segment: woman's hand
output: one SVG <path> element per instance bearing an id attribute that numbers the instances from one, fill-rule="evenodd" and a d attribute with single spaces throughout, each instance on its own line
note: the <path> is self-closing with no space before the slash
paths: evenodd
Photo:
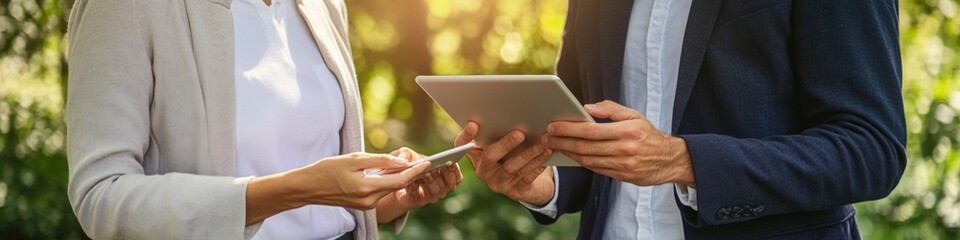
<path id="1" fill-rule="evenodd" d="M 458 164 L 455 163 L 430 171 L 406 187 L 391 194 L 382 199 L 377 209 L 378 218 L 378 222 L 383 223 L 391 221 L 412 209 L 422 207 L 431 203 L 435 203 L 446 196 L 449 192 L 453 191 L 462 180 L 462 176 Z M 412 162 L 418 160 L 423 156 L 407 148 L 402 148 L 391 153 Z"/>
<path id="2" fill-rule="evenodd" d="M 421 178 L 416 180 L 404 189 L 397 191 L 396 197 L 401 207 L 410 209 L 424 206 L 430 203 L 435 203 L 440 199 L 444 198 L 446 194 L 454 190 L 458 184 L 462 181 L 462 176 L 458 163 L 453 163 L 446 166 L 434 170 L 427 173 Z M 415 161 L 423 157 L 412 150 L 405 148 L 399 150 L 399 157 L 408 157 L 409 161 Z"/>
<path id="3" fill-rule="evenodd" d="M 406 167 L 407 160 L 385 154 L 352 153 L 350 154 L 326 158 L 304 167 L 286 172 L 254 179 L 249 182 L 247 188 L 247 224 L 253 224 L 277 213 L 311 204 L 331 205 L 366 210 L 375 208 L 383 197 L 411 185 L 417 176 L 428 167 L 429 163 L 423 163 L 397 173 L 386 175 L 367 175 L 363 170 L 375 168 L 386 169 Z"/>

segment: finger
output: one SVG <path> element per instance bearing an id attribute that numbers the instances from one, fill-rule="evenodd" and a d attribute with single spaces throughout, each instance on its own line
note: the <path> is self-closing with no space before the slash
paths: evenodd
<path id="1" fill-rule="evenodd" d="M 440 188 L 440 193 L 447 191 L 452 187 L 448 186 L 445 179 L 442 169 L 438 171 L 433 174 L 434 180 Z"/>
<path id="2" fill-rule="evenodd" d="M 515 175 L 512 184 L 515 186 L 522 184 L 527 185 L 532 183 L 547 167 L 542 164 L 549 159 L 552 155 L 552 151 L 547 150 L 536 157 L 530 160 L 530 164 L 519 170 L 517 175 Z"/>
<path id="3" fill-rule="evenodd" d="M 471 142 L 475 139 L 477 134 L 479 130 L 479 126 L 477 123 L 470 121 L 458 135 L 455 140 L 454 143 L 455 146 L 460 146 Z M 478 162 L 482 155 L 483 149 L 481 146 L 477 146 L 467 152 L 467 155 L 474 167 L 477 168 Z"/>
<path id="4" fill-rule="evenodd" d="M 454 170 L 455 168 L 455 181 L 456 185 L 458 185 L 461 183 L 462 183 L 463 176 L 462 171 L 458 164 L 453 164 L 455 165 L 451 166 Z"/>
<path id="5" fill-rule="evenodd" d="M 513 130 L 508 133 L 503 137 L 496 142 L 485 147 L 481 157 L 481 161 L 498 163 L 502 158 L 516 147 L 520 145 L 525 139 L 525 134 L 518 130 Z"/>
<path id="6" fill-rule="evenodd" d="M 460 146 L 469 143 L 475 139 L 479 130 L 479 126 L 477 123 L 470 121 L 456 137 L 454 143 L 455 146 Z"/>
<path id="7" fill-rule="evenodd" d="M 426 182 L 427 187 L 431 196 L 435 196 L 440 194 L 441 192 L 440 181 L 431 173 L 429 173 Z"/>
<path id="8" fill-rule="evenodd" d="M 390 155 L 386 154 L 353 153 L 347 156 L 355 161 L 351 161 L 350 164 L 356 170 L 361 170 L 375 168 L 386 169 L 407 167 L 407 160 Z"/>
<path id="9" fill-rule="evenodd" d="M 588 155 L 584 155 L 572 152 L 563 151 L 562 153 L 573 160 L 580 164 L 581 166 L 591 168 L 599 168 L 620 169 L 624 169 L 623 164 L 619 161 L 625 161 L 627 158 L 617 157 L 602 156 Z"/>
<path id="10" fill-rule="evenodd" d="M 416 180 L 405 188 L 405 192 L 407 196 L 410 200 L 415 203 L 419 203 L 421 198 L 420 187 L 421 187 L 420 180 Z"/>
<path id="11" fill-rule="evenodd" d="M 411 162 L 418 160 L 424 157 L 423 155 L 411 149 L 405 147 L 403 148 L 402 148 L 406 155 L 408 160 Z"/>
<path id="12" fill-rule="evenodd" d="M 531 181 L 544 171 L 547 167 L 542 165 L 552 157 L 553 151 L 548 149 L 536 157 L 530 160 L 530 164 L 526 165 L 518 172 L 528 178 L 532 176 Z"/>
<path id="13" fill-rule="evenodd" d="M 596 118 L 607 118 L 616 121 L 614 122 L 640 118 L 644 116 L 635 110 L 616 103 L 612 101 L 606 100 L 595 104 L 588 104 L 584 105 L 584 109 L 592 116 Z"/>
<path id="14" fill-rule="evenodd" d="M 576 122 L 565 122 L 562 121 L 550 123 L 547 127 L 546 132 L 551 135 L 556 136 L 580 138 L 594 140 L 608 140 L 619 139 L 635 135 L 637 134 L 630 131 L 638 131 L 630 124 L 634 122 L 625 122 L 625 121 L 610 123 Z"/>
<path id="15" fill-rule="evenodd" d="M 458 184 L 457 177 L 460 174 L 458 169 L 457 169 L 455 165 L 444 167 L 442 173 L 442 178 L 446 186 L 450 190 L 451 190 L 455 189 Z"/>
<path id="16" fill-rule="evenodd" d="M 432 203 L 436 203 L 441 199 L 446 198 L 444 197 L 448 194 L 446 193 L 445 192 L 435 196 L 434 197 L 430 202 Z"/>
<path id="17" fill-rule="evenodd" d="M 411 167 L 404 170 L 396 174 L 392 174 L 375 176 L 371 177 L 375 185 L 387 189 L 399 189 L 404 187 L 408 185 L 414 181 L 418 175 L 429 167 L 430 163 L 424 162 Z"/>
<path id="18" fill-rule="evenodd" d="M 396 156 L 399 158 L 407 160 L 408 162 L 411 160 L 411 156 L 410 152 L 413 151 L 406 147 L 402 147 L 398 149 L 392 152 L 391 151 L 391 155 Z"/>
<path id="19" fill-rule="evenodd" d="M 548 148 L 559 151 L 576 153 L 583 155 L 613 156 L 634 155 L 640 151 L 628 141 L 606 140 L 587 140 L 578 138 L 562 137 L 549 136 L 545 144 Z"/>
<path id="20" fill-rule="evenodd" d="M 478 167 L 479 161 L 482 156 L 483 152 L 483 148 L 478 146 L 468 151 L 467 154 L 468 158 L 473 166 L 476 168 Z"/>
<path id="21" fill-rule="evenodd" d="M 532 160 L 543 153 L 547 148 L 541 144 L 537 144 L 528 147 L 519 153 L 511 157 L 502 163 L 504 171 L 509 174 L 515 174 L 522 168 L 527 165 L 531 163 Z"/>

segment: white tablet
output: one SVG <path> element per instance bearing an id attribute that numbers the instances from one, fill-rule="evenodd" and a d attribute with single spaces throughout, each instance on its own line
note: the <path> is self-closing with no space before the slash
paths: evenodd
<path id="1" fill-rule="evenodd" d="M 556 121 L 593 122 L 592 118 L 587 114 L 573 94 L 569 91 L 558 77 L 550 75 L 477 75 L 473 76 L 418 76 L 415 82 L 460 125 L 464 126 L 470 121 L 476 122 L 481 126 L 476 141 L 482 146 L 486 146 L 496 141 L 512 130 L 518 129 L 526 133 L 527 137 L 522 146 L 538 144 L 549 123 Z M 579 166 L 576 162 L 560 153 L 556 153 L 544 164 L 550 166 Z"/>

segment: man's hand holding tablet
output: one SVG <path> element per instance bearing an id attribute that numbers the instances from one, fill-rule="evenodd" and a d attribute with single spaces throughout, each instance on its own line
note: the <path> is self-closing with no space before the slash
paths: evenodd
<path id="1" fill-rule="evenodd" d="M 552 155 L 552 151 L 539 144 L 523 147 L 519 146 L 526 138 L 531 137 L 516 129 L 495 142 L 483 147 L 477 147 L 467 153 L 476 170 L 476 177 L 486 183 L 492 191 L 503 194 L 515 200 L 538 206 L 546 205 L 552 198 L 555 190 L 552 167 L 547 167 L 543 165 Z M 475 139 L 481 127 L 475 122 L 469 122 L 458 135 L 455 141 L 455 145 L 468 143 Z M 509 156 L 507 154 L 516 149 L 520 150 L 516 154 Z"/>
<path id="2" fill-rule="evenodd" d="M 554 170 L 545 166 L 578 166 L 576 162 L 561 154 L 553 152 L 540 142 L 548 124 L 558 121 L 575 122 L 593 122 L 592 118 L 586 113 L 579 102 L 557 77 L 541 75 L 514 75 L 500 76 L 491 75 L 487 76 L 422 76 L 417 78 L 417 83 L 457 122 L 465 127 L 454 142 L 456 146 L 474 141 L 480 146 L 467 153 L 476 169 L 476 176 L 488 185 L 492 191 L 504 194 L 513 199 L 534 205 L 546 205 L 553 197 L 555 187 L 553 178 Z"/>

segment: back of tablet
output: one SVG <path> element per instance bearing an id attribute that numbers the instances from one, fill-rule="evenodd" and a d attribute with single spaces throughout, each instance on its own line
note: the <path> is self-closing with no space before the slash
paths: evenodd
<path id="1" fill-rule="evenodd" d="M 452 117 L 460 126 L 464 126 L 470 121 L 477 122 L 481 127 L 476 141 L 482 146 L 486 146 L 500 138 L 513 129 L 519 129 L 528 135 L 522 146 L 538 144 L 548 124 L 555 121 L 593 122 L 592 118 L 583 110 L 582 106 L 556 76 L 548 75 L 476 75 L 474 76 L 418 76 L 416 81 L 420 87 Z M 578 164 L 561 153 L 555 153 L 545 165 L 556 166 L 578 166 Z"/>

